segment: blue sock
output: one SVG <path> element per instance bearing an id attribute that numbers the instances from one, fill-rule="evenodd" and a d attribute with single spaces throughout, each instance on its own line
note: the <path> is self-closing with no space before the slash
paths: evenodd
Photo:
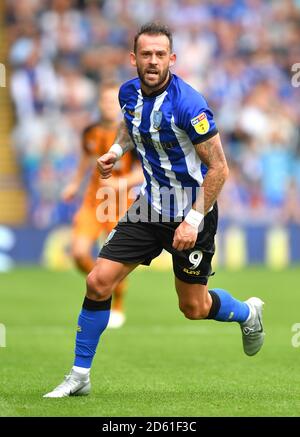
<path id="1" fill-rule="evenodd" d="M 101 335 L 107 326 L 109 319 L 111 303 L 111 298 L 105 301 L 95 301 L 91 300 L 86 297 L 78 320 L 78 325 L 76 338 L 75 357 L 74 366 L 90 368 Z"/>
<path id="2" fill-rule="evenodd" d="M 234 321 L 241 323 L 245 321 L 249 317 L 250 310 L 247 304 L 236 299 L 231 296 L 226 290 L 220 289 L 214 289 L 209 291 L 212 298 L 212 306 L 209 314 L 207 318 L 212 319 L 219 321 L 233 322 Z"/>

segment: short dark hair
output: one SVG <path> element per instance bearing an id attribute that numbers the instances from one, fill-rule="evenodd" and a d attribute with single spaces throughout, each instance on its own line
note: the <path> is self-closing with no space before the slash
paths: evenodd
<path id="1" fill-rule="evenodd" d="M 169 39 L 170 49 L 171 53 L 173 49 L 173 40 L 172 33 L 168 26 L 161 23 L 157 21 L 154 22 L 150 22 L 143 25 L 137 33 L 134 38 L 134 53 L 136 53 L 137 49 L 137 45 L 139 37 L 143 34 L 154 35 L 164 35 Z"/>

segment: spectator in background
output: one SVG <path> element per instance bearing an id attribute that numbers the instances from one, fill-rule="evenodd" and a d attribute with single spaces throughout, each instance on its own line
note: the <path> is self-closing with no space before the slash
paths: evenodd
<path id="1" fill-rule="evenodd" d="M 39 116 L 23 119 L 14 132 L 14 142 L 23 172 L 25 185 L 29 193 L 30 217 L 34 225 L 40 228 L 46 227 L 63 222 L 68 222 L 72 216 L 77 204 L 72 204 L 67 208 L 61 208 L 60 203 L 60 195 L 62 187 L 67 179 L 70 178 L 77 161 L 79 152 L 79 143 L 77 134 L 67 120 L 56 116 L 47 118 Z M 64 211 L 64 215 L 58 215 L 58 211 Z"/>
<path id="2" fill-rule="evenodd" d="M 270 134 L 270 143 L 268 148 L 261 154 L 262 168 L 262 188 L 267 204 L 270 208 L 282 208 L 287 192 L 287 188 L 292 169 L 292 151 L 287 146 L 284 141 L 284 136 L 281 130 L 285 127 L 280 125 Z"/>
<path id="3" fill-rule="evenodd" d="M 294 223 L 300 226 L 300 192 L 296 182 L 295 178 L 290 178 L 287 188 L 283 207 L 281 211 L 280 220 L 281 223 Z"/>
<path id="4" fill-rule="evenodd" d="M 42 56 L 41 41 L 37 36 L 35 39 L 22 38 L 17 40 L 12 47 L 10 59 L 15 69 L 12 75 L 11 82 L 11 92 L 18 119 L 21 120 L 35 115 L 44 114 L 56 107 L 58 103 L 57 80 L 53 66 L 49 59 L 44 59 Z"/>
<path id="5" fill-rule="evenodd" d="M 44 10 L 40 16 L 38 21 L 44 38 L 47 42 L 54 55 L 64 56 L 68 61 L 77 61 L 79 54 L 88 44 L 88 31 L 85 25 L 82 13 L 77 9 L 72 6 L 76 3 L 72 0 L 51 0 L 49 10 Z"/>
<path id="6" fill-rule="evenodd" d="M 71 126 L 74 126 L 78 133 L 82 131 L 84 127 L 88 124 L 94 109 L 97 102 L 97 89 L 93 81 L 84 76 L 81 72 L 79 67 L 75 66 L 69 62 L 65 62 L 61 61 L 57 65 L 57 71 L 59 103 L 60 111 L 68 120 Z"/>

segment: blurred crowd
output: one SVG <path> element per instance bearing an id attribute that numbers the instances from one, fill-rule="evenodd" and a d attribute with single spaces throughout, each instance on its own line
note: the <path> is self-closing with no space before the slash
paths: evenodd
<path id="1" fill-rule="evenodd" d="M 231 171 L 220 200 L 222 218 L 240 222 L 300 222 L 300 140 L 299 136 L 300 118 L 300 80 L 292 85 L 292 66 L 300 61 L 300 0 L 212 0 L 6 0 L 6 19 L 10 48 L 9 59 L 11 67 L 11 92 L 16 114 L 16 124 L 13 135 L 14 143 L 21 165 L 26 186 L 30 194 L 30 221 L 41 227 L 70 220 L 76 205 L 67 205 L 60 201 L 60 193 L 74 171 L 80 151 L 80 136 L 83 129 L 98 118 L 97 105 L 98 84 L 108 77 L 122 82 L 134 76 L 135 72 L 129 65 L 129 53 L 136 30 L 144 22 L 157 19 L 170 25 L 174 33 L 174 48 L 178 58 L 175 72 L 204 94 L 214 111 Z"/>

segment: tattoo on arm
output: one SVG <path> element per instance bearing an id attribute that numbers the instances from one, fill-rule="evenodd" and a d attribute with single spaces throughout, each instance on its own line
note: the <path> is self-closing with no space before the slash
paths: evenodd
<path id="1" fill-rule="evenodd" d="M 115 143 L 119 143 L 123 150 L 123 154 L 124 154 L 128 151 L 133 149 L 134 147 L 134 145 L 131 139 L 124 121 L 123 120 L 120 124 L 117 136 L 116 135 Z"/>
<path id="2" fill-rule="evenodd" d="M 205 177 L 202 185 L 204 193 L 204 214 L 206 214 L 216 201 L 228 175 L 228 169 L 226 160 L 222 146 L 219 134 L 202 143 L 195 145 L 196 152 L 203 163 L 208 167 L 208 171 Z M 197 198 L 195 204 L 193 205 L 195 209 L 201 211 L 201 205 L 203 205 L 203 200 Z M 202 198 L 203 192 L 198 195 Z"/>

